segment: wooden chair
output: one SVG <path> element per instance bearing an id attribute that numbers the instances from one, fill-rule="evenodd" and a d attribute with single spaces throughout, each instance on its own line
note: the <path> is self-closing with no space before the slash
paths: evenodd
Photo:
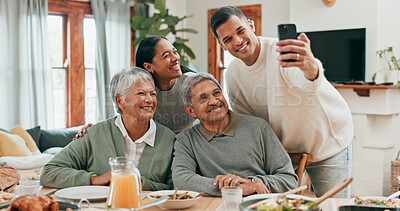
<path id="1" fill-rule="evenodd" d="M 302 181 L 305 168 L 308 165 L 313 162 L 313 158 L 312 154 L 306 153 L 289 153 L 292 163 L 292 165 L 297 165 L 298 167 L 295 173 L 298 177 L 298 186 L 299 188 L 302 184 Z M 309 185 L 310 181 L 309 177 L 307 177 L 306 181 L 306 185 Z M 303 191 L 299 194 L 303 195 L 305 191 Z"/>

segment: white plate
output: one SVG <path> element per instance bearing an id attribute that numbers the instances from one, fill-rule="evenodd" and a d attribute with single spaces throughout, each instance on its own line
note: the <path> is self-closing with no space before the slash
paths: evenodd
<path id="1" fill-rule="evenodd" d="M 243 202 L 250 200 L 257 199 L 264 199 L 277 197 L 282 194 L 278 193 L 272 193 L 270 194 L 259 194 L 248 196 L 244 198 L 243 197 Z M 309 197 L 295 194 L 289 194 L 285 197 L 293 199 L 303 199 L 309 201 L 314 201 L 317 199 Z"/>
<path id="2" fill-rule="evenodd" d="M 109 187 L 105 186 L 77 186 L 79 187 L 74 187 L 62 189 L 55 192 L 55 194 L 57 197 L 75 200 L 79 200 L 83 198 L 90 200 L 102 200 L 107 198 L 108 197 Z"/>
<path id="3" fill-rule="evenodd" d="M 170 200 L 170 199 L 166 202 L 162 204 L 158 205 L 160 208 L 169 209 L 185 209 L 190 207 L 194 205 L 201 197 L 201 196 L 196 198 L 190 199 L 186 199 Z M 157 191 L 148 193 L 147 197 L 152 201 L 158 199 L 153 196 L 166 196 L 174 193 L 174 190 L 165 190 L 161 191 Z M 196 197 L 199 193 L 194 191 L 178 190 L 178 194 L 184 193 L 186 192 L 193 197 Z"/>

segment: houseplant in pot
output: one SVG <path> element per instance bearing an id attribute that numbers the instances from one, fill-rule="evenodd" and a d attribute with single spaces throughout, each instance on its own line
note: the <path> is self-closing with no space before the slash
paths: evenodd
<path id="1" fill-rule="evenodd" d="M 131 26 L 135 31 L 136 36 L 135 39 L 135 46 L 142 40 L 147 37 L 154 36 L 161 36 L 165 37 L 172 36 L 173 38 L 172 42 L 181 57 L 180 64 L 184 66 L 189 66 L 189 60 L 195 59 L 195 55 L 190 47 L 186 44 L 189 40 L 183 37 L 182 38 L 183 33 L 191 33 L 198 34 L 197 30 L 190 28 L 181 28 L 179 24 L 184 20 L 192 16 L 185 16 L 181 17 L 175 16 L 171 14 L 166 6 L 166 0 L 137 0 L 135 7 L 140 10 L 135 9 L 135 13 L 131 21 Z M 155 10 L 153 14 L 149 16 L 149 8 L 152 4 Z"/>
<path id="2" fill-rule="evenodd" d="M 393 47 L 389 46 L 389 47 L 377 51 L 377 55 L 382 59 L 386 66 L 382 69 L 374 74 L 373 76 L 373 80 L 377 83 L 391 82 L 396 85 L 400 86 L 400 59 L 395 56 L 393 51 Z"/>

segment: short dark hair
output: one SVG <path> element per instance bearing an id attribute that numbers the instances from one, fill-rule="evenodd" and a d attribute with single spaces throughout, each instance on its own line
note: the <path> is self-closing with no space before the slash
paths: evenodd
<path id="1" fill-rule="evenodd" d="M 233 15 L 237 16 L 238 18 L 246 21 L 247 19 L 246 17 L 241 10 L 236 7 L 232 6 L 226 6 L 219 8 L 212 16 L 210 22 L 210 27 L 214 35 L 217 39 L 219 39 L 218 35 L 216 31 L 217 28 L 224 23 Z"/>
<path id="2" fill-rule="evenodd" d="M 136 51 L 135 58 L 135 66 L 145 69 L 144 67 L 144 63 L 147 62 L 148 63 L 152 63 L 155 55 L 156 47 L 157 43 L 162 39 L 168 40 L 167 38 L 163 37 L 155 36 L 151 36 L 153 37 L 148 37 L 144 39 L 140 42 Z"/>

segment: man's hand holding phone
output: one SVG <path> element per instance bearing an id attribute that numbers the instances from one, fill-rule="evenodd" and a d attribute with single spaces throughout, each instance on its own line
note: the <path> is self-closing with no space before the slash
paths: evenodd
<path id="1" fill-rule="evenodd" d="M 282 67 L 299 67 L 303 72 L 306 78 L 310 80 L 315 80 L 318 76 L 318 66 L 316 62 L 310 46 L 310 41 L 306 35 L 307 34 L 302 33 L 299 35 L 297 35 L 296 24 L 278 24 L 278 30 L 279 42 L 277 42 L 277 52 L 281 54 L 278 57 L 279 62 Z"/>

